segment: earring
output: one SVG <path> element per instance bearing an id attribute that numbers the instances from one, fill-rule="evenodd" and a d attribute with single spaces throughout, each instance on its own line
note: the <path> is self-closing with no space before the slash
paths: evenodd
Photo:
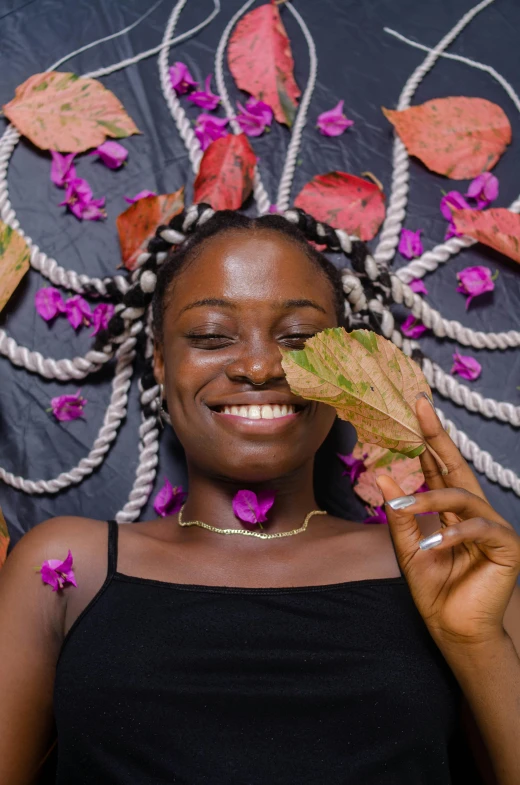
<path id="1" fill-rule="evenodd" d="M 159 418 L 163 421 L 170 425 L 172 425 L 170 416 L 165 408 L 165 404 L 164 385 L 159 383 L 159 399 L 158 406 Z"/>

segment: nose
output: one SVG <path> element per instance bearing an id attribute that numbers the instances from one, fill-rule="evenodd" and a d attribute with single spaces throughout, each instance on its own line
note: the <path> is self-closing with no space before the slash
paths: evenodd
<path id="1" fill-rule="evenodd" d="M 236 382 L 247 382 L 255 386 L 260 386 L 273 381 L 279 381 L 286 378 L 281 363 L 282 357 L 276 340 L 258 339 L 253 341 L 241 342 L 237 347 L 237 356 L 226 366 L 226 373 L 229 379 Z"/>

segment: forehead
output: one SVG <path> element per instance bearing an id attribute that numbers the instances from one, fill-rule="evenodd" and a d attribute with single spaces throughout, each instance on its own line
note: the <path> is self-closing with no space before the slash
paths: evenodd
<path id="1" fill-rule="evenodd" d="M 186 302 L 205 297 L 220 297 L 233 299 L 237 304 L 252 305 L 293 298 L 309 298 L 322 300 L 322 306 L 334 311 L 332 285 L 326 276 L 297 243 L 275 231 L 258 229 L 254 231 L 231 230 L 208 239 L 196 252 L 194 257 L 176 279 L 171 304 L 176 309 L 182 309 Z"/>

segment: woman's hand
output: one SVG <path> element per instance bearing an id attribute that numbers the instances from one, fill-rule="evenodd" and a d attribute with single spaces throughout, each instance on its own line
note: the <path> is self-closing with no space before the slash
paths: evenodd
<path id="1" fill-rule="evenodd" d="M 437 645 L 479 644 L 495 641 L 504 636 L 503 617 L 520 571 L 520 539 L 511 525 L 496 512 L 488 502 L 475 476 L 442 426 L 428 399 L 420 398 L 417 402 L 417 414 L 424 437 L 448 467 L 448 475 L 442 476 L 430 452 L 426 451 L 420 456 L 423 472 L 430 491 L 408 498 L 390 477 L 382 476 L 377 480 L 384 497 L 387 516 L 398 560 L 409 585 L 414 601 Z M 430 511 L 439 512 L 441 541 L 429 549 L 421 549 L 420 544 L 422 535 L 414 515 Z"/>

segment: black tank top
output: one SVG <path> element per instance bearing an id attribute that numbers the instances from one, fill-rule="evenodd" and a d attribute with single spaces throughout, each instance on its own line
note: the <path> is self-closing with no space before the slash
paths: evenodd
<path id="1" fill-rule="evenodd" d="M 126 576 L 117 572 L 117 525 L 110 521 L 107 580 L 67 633 L 57 666 L 55 686 L 55 713 L 58 735 L 57 785 L 350 785 L 454 785 L 480 782 L 458 722 L 461 690 L 418 613 L 404 577 L 362 580 L 330 585 L 290 588 L 233 588 L 178 584 Z"/>

